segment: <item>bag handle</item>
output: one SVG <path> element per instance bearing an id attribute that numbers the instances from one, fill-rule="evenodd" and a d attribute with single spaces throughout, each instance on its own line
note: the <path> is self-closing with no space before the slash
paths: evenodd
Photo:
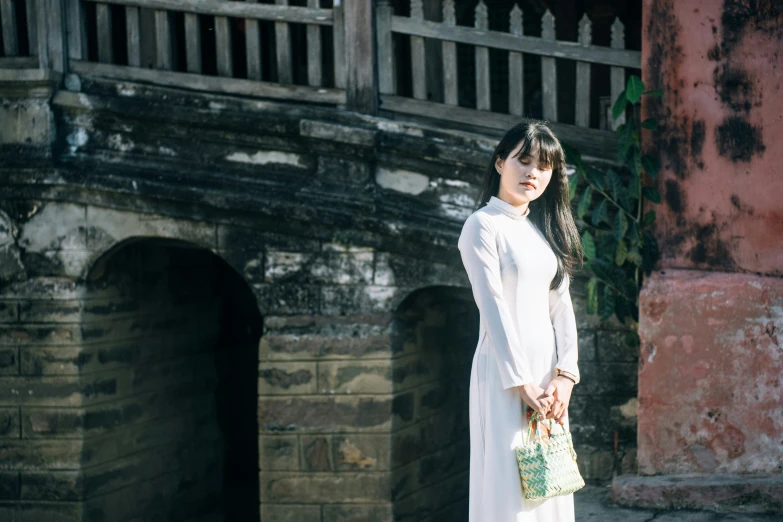
<path id="1" fill-rule="evenodd" d="M 532 429 L 532 425 L 534 420 L 539 421 L 536 424 L 536 435 L 540 437 L 540 429 L 542 421 L 547 419 L 541 419 L 540 414 L 536 411 L 534 411 L 528 423 L 528 428 L 527 441 L 531 441 Z M 553 419 L 549 419 L 550 421 L 550 434 L 552 431 L 552 426 L 551 426 Z M 560 424 L 562 432 L 565 432 L 565 426 Z"/>

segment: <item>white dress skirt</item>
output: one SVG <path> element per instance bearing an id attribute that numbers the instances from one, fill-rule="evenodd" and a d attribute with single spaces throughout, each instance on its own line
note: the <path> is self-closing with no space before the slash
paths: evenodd
<path id="1" fill-rule="evenodd" d="M 529 501 L 524 498 L 514 448 L 524 443 L 527 435 L 526 406 L 519 393 L 519 386 L 532 382 L 546 389 L 558 368 L 574 374 L 579 383 L 577 334 L 576 323 L 569 290 L 570 280 L 567 275 L 558 289 L 550 291 L 549 286 L 557 271 L 557 259 L 548 242 L 528 217 L 512 205 L 493 196 L 487 204 L 466 218 L 459 240 L 459 249 L 480 313 L 479 341 L 474 355 L 470 380 L 469 407 L 470 435 L 469 522 L 574 522 L 573 493 L 540 501 Z M 565 415 L 565 426 L 569 429 L 569 419 Z"/>

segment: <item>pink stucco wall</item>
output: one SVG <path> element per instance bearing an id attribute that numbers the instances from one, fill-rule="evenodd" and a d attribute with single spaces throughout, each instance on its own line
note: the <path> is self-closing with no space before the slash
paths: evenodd
<path id="1" fill-rule="evenodd" d="M 783 14 L 783 3 L 776 0 L 687 0 L 643 0 L 643 79 L 648 88 L 662 88 L 665 94 L 661 101 L 644 105 L 647 113 L 658 118 L 663 125 L 661 132 L 645 136 L 647 150 L 661 152 L 664 167 L 656 183 L 664 199 L 661 205 L 650 205 L 658 214 L 656 234 L 661 246 L 662 258 L 660 266 L 783 275 Z"/>
<path id="2" fill-rule="evenodd" d="M 715 472 L 738 473 L 780 473 L 783 469 L 783 352 L 779 333 L 783 325 L 783 278 L 677 269 L 656 272 L 647 280 L 640 313 L 640 330 L 644 332 L 639 371 L 638 465 L 640 474 Z"/>
<path id="3" fill-rule="evenodd" d="M 783 233 L 783 3 L 775 0 L 643 0 L 643 79 L 649 89 L 663 88 L 664 99 L 644 104 L 644 112 L 659 119 L 662 131 L 644 135 L 646 151 L 661 154 L 663 169 L 655 182 L 663 197 L 661 205 L 647 205 L 658 213 L 655 234 L 663 254 L 657 269 L 645 282 L 640 297 L 640 340 L 638 463 L 640 474 L 781 472 L 783 468 L 783 337 Z"/>

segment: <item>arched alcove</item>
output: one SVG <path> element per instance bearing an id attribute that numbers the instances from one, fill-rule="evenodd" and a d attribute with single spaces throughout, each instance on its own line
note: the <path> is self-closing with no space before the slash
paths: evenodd
<path id="1" fill-rule="evenodd" d="M 85 283 L 83 319 L 83 376 L 107 392 L 86 407 L 84 453 L 85 505 L 89 512 L 100 513 L 102 520 L 259 520 L 257 393 L 258 344 L 262 329 L 262 318 L 250 287 L 227 263 L 210 251 L 185 242 L 150 238 L 132 238 L 111 249 L 93 265 Z"/>
<path id="2" fill-rule="evenodd" d="M 479 314 L 469 289 L 443 286 L 435 286 L 417 290 L 405 298 L 394 313 L 393 376 L 395 401 L 414 405 L 408 415 L 400 415 L 392 433 L 392 468 L 394 520 L 407 522 L 445 520 L 456 522 L 467 520 L 469 457 L 469 381 L 473 355 L 478 340 Z"/>

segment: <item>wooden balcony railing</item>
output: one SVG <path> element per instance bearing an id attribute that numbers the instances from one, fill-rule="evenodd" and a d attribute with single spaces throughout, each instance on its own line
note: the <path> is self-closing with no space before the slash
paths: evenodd
<path id="1" fill-rule="evenodd" d="M 602 116 L 600 126 L 591 111 L 604 111 L 625 87 L 626 72 L 641 69 L 641 52 L 625 49 L 623 24 L 615 18 L 608 47 L 593 45 L 591 21 L 585 15 L 579 23 L 578 42 L 555 39 L 555 17 L 548 11 L 542 16 L 540 36 L 527 36 L 522 25 L 524 14 L 516 5 L 508 15 L 508 31 L 489 30 L 489 12 L 484 0 L 476 0 L 472 27 L 456 23 L 455 0 L 442 0 L 442 21 L 425 20 L 422 0 L 409 0 L 410 16 L 396 16 L 389 0 L 291 0 L 303 5 L 289 5 L 289 0 L 0 0 L 1 43 L 0 78 L 14 77 L 9 69 L 39 69 L 213 92 L 332 105 L 345 109 L 402 118 L 437 120 L 461 126 L 502 130 L 530 113 L 525 103 L 526 83 L 537 81 L 541 99 L 540 117 L 549 120 L 562 137 L 592 155 L 611 157 L 614 148 L 611 127 L 621 123 Z M 558 92 L 556 61 L 576 61 L 575 88 L 572 92 Z M 475 102 L 468 103 L 459 95 L 467 80 L 458 57 L 458 47 L 473 49 L 471 88 Z M 592 74 L 609 74 L 610 94 L 599 105 L 590 89 Z M 490 49 L 508 54 L 503 76 L 491 70 Z M 499 112 L 491 84 L 500 78 L 507 83 L 507 95 Z M 564 103 L 573 103 L 573 120 L 565 125 L 557 115 Z M 534 76 L 525 71 L 525 54 L 541 61 Z M 440 74 L 437 85 L 428 84 L 428 72 Z M 411 86 L 400 91 L 400 74 Z M 434 41 L 440 52 L 430 53 Z M 407 45 L 397 45 L 400 39 L 407 39 Z"/>

